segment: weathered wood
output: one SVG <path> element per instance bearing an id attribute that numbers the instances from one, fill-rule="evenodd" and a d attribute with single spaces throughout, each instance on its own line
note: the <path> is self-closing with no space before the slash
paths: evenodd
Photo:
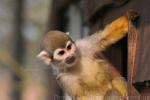
<path id="1" fill-rule="evenodd" d="M 135 73 L 134 74 L 135 67 L 136 69 L 135 62 L 136 57 L 137 43 L 137 30 L 133 24 L 132 23 L 132 22 L 129 23 L 129 27 L 128 42 L 128 92 L 129 96 L 140 96 L 140 95 L 135 88 L 134 89 L 132 82 L 133 84 L 133 77 Z M 130 97 L 130 99 L 134 99 L 136 100 L 139 98 L 134 98 Z"/>
<path id="2" fill-rule="evenodd" d="M 138 2 L 136 2 L 136 8 L 137 10 L 140 14 L 140 19 L 138 25 L 139 23 L 138 32 L 138 39 L 137 43 L 136 64 L 137 68 L 135 70 L 135 77 L 133 81 L 134 83 L 139 82 L 143 82 L 147 80 L 150 80 L 150 52 L 150 26 L 149 28 L 150 20 L 150 14 L 148 10 L 149 8 L 150 10 L 150 5 L 149 7 L 150 1 L 148 0 L 143 0 L 145 1 L 138 0 Z"/>
<path id="3" fill-rule="evenodd" d="M 99 17 L 105 15 L 103 14 L 107 12 L 107 10 L 117 7 L 119 7 L 126 3 L 128 0 L 84 0 L 84 6 L 83 4 L 84 8 L 83 6 L 84 13 L 83 18 L 84 16 L 84 22 L 87 22 L 88 24 L 89 21 L 97 19 L 96 17 L 98 14 Z"/>
<path id="4" fill-rule="evenodd" d="M 84 4 L 85 2 L 84 7 L 84 13 L 85 11 L 84 16 L 84 18 L 87 22 L 91 17 L 92 19 L 92 17 L 98 10 L 99 9 L 103 8 L 104 6 L 112 4 L 112 0 L 104 0 L 106 1 L 102 0 L 84 0 Z"/>
<path id="5" fill-rule="evenodd" d="M 134 8 L 133 7 L 133 6 L 135 2 L 134 0 L 129 0 L 131 1 L 127 1 L 129 2 L 124 5 L 116 8 L 113 8 L 108 11 L 107 12 L 103 17 L 103 26 L 107 25 L 109 23 L 113 20 L 114 20 L 119 17 L 125 14 L 126 14 L 127 11 Z"/>

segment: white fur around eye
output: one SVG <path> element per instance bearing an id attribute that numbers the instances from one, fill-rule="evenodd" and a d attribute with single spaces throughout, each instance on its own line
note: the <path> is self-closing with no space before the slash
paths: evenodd
<path id="1" fill-rule="evenodd" d="M 63 50 L 64 49 L 59 49 L 61 48 L 57 49 L 56 49 L 54 53 L 54 59 L 59 60 L 63 60 L 64 58 L 64 56 L 63 55 L 59 55 L 59 52 Z M 65 54 L 64 53 L 64 55 L 65 55 Z"/>
<path id="2" fill-rule="evenodd" d="M 68 46 L 68 45 L 72 44 L 71 40 L 70 42 L 69 40 L 66 45 L 66 49 Z"/>

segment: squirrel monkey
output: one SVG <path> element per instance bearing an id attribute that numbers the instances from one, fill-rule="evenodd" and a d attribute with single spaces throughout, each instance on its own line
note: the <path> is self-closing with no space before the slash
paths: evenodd
<path id="1" fill-rule="evenodd" d="M 37 57 L 44 61 L 46 64 L 50 65 L 53 70 L 55 75 L 56 75 L 56 79 L 62 88 L 69 94 L 72 99 L 79 100 L 124 100 L 127 95 L 127 86 L 126 82 L 124 78 L 118 75 L 117 76 L 113 76 L 111 68 L 111 66 L 108 61 L 103 58 L 103 56 L 102 56 L 98 58 L 95 56 L 100 53 L 108 47 L 124 37 L 128 31 L 128 25 L 129 20 L 127 16 L 122 16 L 105 27 L 103 31 L 101 31 L 97 32 L 92 35 L 74 42 L 68 34 L 60 31 L 51 31 L 46 34 L 45 35 L 41 44 L 41 52 L 39 53 Z"/>

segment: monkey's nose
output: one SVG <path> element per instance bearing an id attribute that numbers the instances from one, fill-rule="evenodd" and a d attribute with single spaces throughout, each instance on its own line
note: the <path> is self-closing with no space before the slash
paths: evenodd
<path id="1" fill-rule="evenodd" d="M 67 64 L 70 64 L 74 62 L 75 61 L 75 57 L 73 56 L 69 57 L 67 57 L 65 61 Z"/>

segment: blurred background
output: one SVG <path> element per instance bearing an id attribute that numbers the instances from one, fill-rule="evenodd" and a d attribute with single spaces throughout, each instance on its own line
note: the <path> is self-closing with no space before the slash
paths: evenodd
<path id="1" fill-rule="evenodd" d="M 40 42 L 44 34 L 49 30 L 56 29 L 64 31 L 69 31 L 73 39 L 77 39 L 87 35 L 88 31 L 87 26 L 83 27 L 82 21 L 81 2 L 71 5 L 68 10 L 64 14 L 63 10 L 58 12 L 54 8 L 56 7 L 57 1 L 54 1 L 52 4 L 52 0 L 0 0 L 0 100 L 63 100 L 58 96 L 62 96 L 63 94 L 53 76 L 50 67 L 46 66 L 35 57 L 40 52 Z M 73 0 L 66 0 L 64 3 L 68 3 Z M 63 3 L 62 0 L 57 0 L 62 2 L 60 2 L 58 4 L 63 4 Z M 53 10 L 53 12 L 50 11 Z"/>
<path id="2" fill-rule="evenodd" d="M 0 0 L 0 100 L 53 100 L 51 96 L 54 92 L 48 91 L 50 87 L 51 89 L 55 87 L 49 85 L 54 82 L 50 82 L 51 75 L 49 75 L 49 68 L 43 65 L 37 61 L 36 56 L 38 54 L 40 45 L 39 46 L 41 37 L 48 29 L 48 23 L 50 19 L 51 5 L 51 0 Z M 56 90 L 55 88 L 54 91 Z"/>

